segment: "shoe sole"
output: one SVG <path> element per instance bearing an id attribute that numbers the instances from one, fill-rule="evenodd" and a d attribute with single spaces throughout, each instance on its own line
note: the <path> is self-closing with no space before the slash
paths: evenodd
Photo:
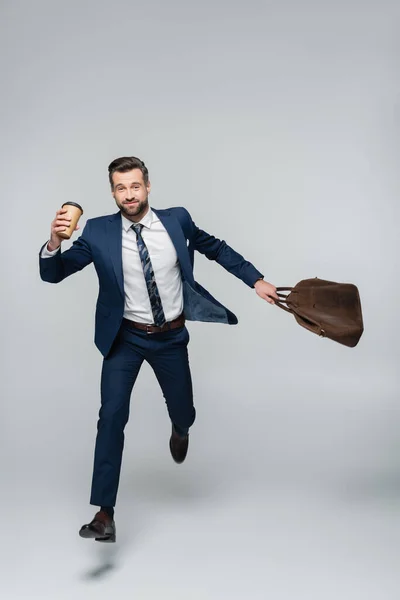
<path id="1" fill-rule="evenodd" d="M 108 534 L 99 537 L 99 536 L 98 532 L 96 532 L 88 528 L 84 528 L 79 531 L 80 538 L 81 537 L 85 539 L 93 539 L 96 541 L 101 542 L 112 543 L 116 542 L 116 533 Z"/>
<path id="2" fill-rule="evenodd" d="M 113 535 L 102 538 L 95 538 L 95 541 L 99 542 L 108 543 L 115 543 L 116 541 L 116 536 L 114 533 Z"/>

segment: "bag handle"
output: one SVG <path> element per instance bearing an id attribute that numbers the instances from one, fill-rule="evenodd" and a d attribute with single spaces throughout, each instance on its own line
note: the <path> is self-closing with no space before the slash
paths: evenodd
<path id="1" fill-rule="evenodd" d="M 284 310 L 293 314 L 293 311 L 291 310 L 287 307 L 282 304 L 283 303 L 287 303 L 287 297 L 289 296 L 278 292 L 287 291 L 294 293 L 297 293 L 298 291 L 291 287 L 278 287 L 276 288 L 277 292 L 278 297 L 279 295 L 280 301 L 275 301 L 275 304 Z"/>
<path id="2" fill-rule="evenodd" d="M 294 315 L 296 315 L 296 314 L 304 320 L 318 327 L 320 327 L 320 325 L 315 321 L 309 317 L 304 317 L 300 314 L 281 303 L 287 303 L 286 296 L 283 294 L 278 293 L 277 295 L 286 299 L 280 299 L 279 301 L 275 300 L 275 305 L 284 310 Z M 326 335 L 325 331 L 321 328 L 321 333 L 318 335 L 321 337 L 325 337 Z M 292 290 L 292 288 L 276 288 L 277 290 L 288 289 Z M 293 294 L 294 293 L 298 292 L 298 290 L 293 290 Z"/>
<path id="3" fill-rule="evenodd" d="M 282 299 L 279 301 L 275 300 L 274 304 L 284 310 L 290 313 L 294 314 L 294 311 L 290 309 L 281 302 L 286 302 L 286 300 L 282 300 Z M 282 294 L 277 294 L 280 295 Z"/>
<path id="4" fill-rule="evenodd" d="M 286 295 L 278 292 L 287 291 L 288 291 L 292 293 L 298 293 L 298 291 L 291 287 L 278 287 L 276 288 L 277 292 L 277 295 L 281 297 L 282 298 L 286 298 L 288 297 L 287 293 Z"/>

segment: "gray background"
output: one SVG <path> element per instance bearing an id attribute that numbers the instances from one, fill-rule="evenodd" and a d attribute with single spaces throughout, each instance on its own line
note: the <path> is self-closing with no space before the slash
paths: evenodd
<path id="1" fill-rule="evenodd" d="M 398 173 L 398 4 L 393 1 L 342 1 L 154 2 L 3 1 L 1 6 L 2 134 L 2 413 L 1 418 L 2 592 L 7 599 L 149 598 L 200 599 L 398 599 L 399 498 L 398 259 L 399 182 Z M 152 184 L 151 203 L 156 208 L 185 205 L 199 226 L 230 243 L 279 287 L 315 276 L 359 285 L 366 329 L 358 348 L 349 349 L 306 332 L 289 315 L 261 300 L 244 284 L 197 253 L 195 278 L 240 317 L 237 327 L 189 322 L 191 362 L 198 415 L 185 465 L 175 466 L 167 450 L 170 427 L 161 392 L 149 367 L 145 364 L 133 392 L 116 514 L 118 544 L 104 547 L 79 539 L 78 528 L 95 514 L 89 498 L 102 357 L 93 344 L 97 276 L 92 266 L 54 287 L 40 281 L 37 252 L 47 239 L 56 210 L 69 199 L 83 204 L 86 219 L 116 211 L 107 182 L 107 166 L 116 156 L 138 154 L 149 167 Z"/>

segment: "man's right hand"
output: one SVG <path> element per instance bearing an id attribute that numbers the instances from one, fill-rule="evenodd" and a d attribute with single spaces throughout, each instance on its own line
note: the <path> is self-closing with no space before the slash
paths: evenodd
<path id="1" fill-rule="evenodd" d="M 69 209 L 65 208 L 61 208 L 56 212 L 56 216 L 51 225 L 51 237 L 47 247 L 48 250 L 51 251 L 58 249 L 64 239 L 59 236 L 58 233 L 59 232 L 65 231 L 70 224 L 71 218 L 66 215 Z M 79 227 L 77 224 L 75 231 L 79 229 Z"/>

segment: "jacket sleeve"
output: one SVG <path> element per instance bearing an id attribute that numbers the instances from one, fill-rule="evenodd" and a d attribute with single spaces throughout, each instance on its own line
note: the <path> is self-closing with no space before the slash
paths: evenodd
<path id="1" fill-rule="evenodd" d="M 89 265 L 93 261 L 90 242 L 90 220 L 88 220 L 79 238 L 73 242 L 72 246 L 64 252 L 58 251 L 54 256 L 43 258 L 41 256 L 44 246 L 40 249 L 39 256 L 39 264 L 40 276 L 43 281 L 51 283 L 58 283 L 67 277 Z"/>
<path id="2" fill-rule="evenodd" d="M 247 261 L 242 255 L 237 252 L 224 241 L 219 239 L 203 230 L 198 227 L 187 213 L 192 223 L 194 247 L 200 253 L 205 255 L 210 260 L 214 260 L 229 272 L 234 275 L 252 288 L 257 280 L 264 275 L 254 267 L 254 265 Z"/>

